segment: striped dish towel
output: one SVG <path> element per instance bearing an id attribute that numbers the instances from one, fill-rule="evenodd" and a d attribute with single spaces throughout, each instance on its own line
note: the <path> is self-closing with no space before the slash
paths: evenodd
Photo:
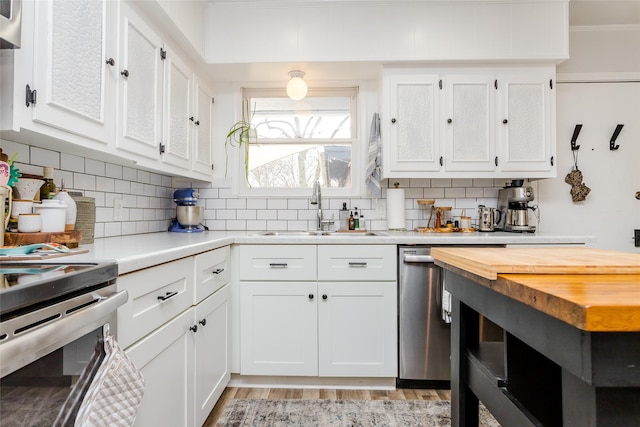
<path id="1" fill-rule="evenodd" d="M 381 187 L 380 182 L 382 178 L 381 175 L 381 156 L 380 141 L 381 137 L 380 132 L 380 119 L 378 113 L 374 113 L 370 132 L 368 150 L 368 160 L 365 181 L 368 191 L 373 197 L 377 198 L 381 197 Z"/>

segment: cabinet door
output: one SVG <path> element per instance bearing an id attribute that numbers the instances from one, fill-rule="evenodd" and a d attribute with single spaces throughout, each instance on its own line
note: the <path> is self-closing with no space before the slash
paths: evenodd
<path id="1" fill-rule="evenodd" d="M 165 95 L 164 132 L 163 143 L 164 147 L 162 159 L 168 164 L 185 169 L 190 169 L 190 148 L 192 127 L 191 122 L 192 101 L 191 97 L 192 83 L 192 72 L 177 55 L 174 51 L 167 50 L 164 84 Z"/>
<path id="2" fill-rule="evenodd" d="M 120 118 L 117 141 L 118 148 L 152 159 L 160 159 L 159 146 L 162 135 L 163 76 L 163 43 L 159 36 L 150 29 L 130 8 L 126 2 L 122 2 L 120 62 L 119 72 L 121 76 L 119 88 Z"/>
<path id="3" fill-rule="evenodd" d="M 193 383 L 195 390 L 195 426 L 201 426 L 209 415 L 230 379 L 230 285 L 226 285 L 195 307 L 194 325 L 198 327 L 195 336 L 195 377 Z"/>
<path id="4" fill-rule="evenodd" d="M 212 140 L 211 136 L 213 107 L 213 98 L 204 86 L 195 77 L 194 82 L 195 111 L 193 125 L 195 126 L 193 134 L 193 141 L 192 170 L 198 172 L 209 175 L 212 175 Z"/>
<path id="5" fill-rule="evenodd" d="M 117 3 L 109 0 L 82 1 L 80 8 L 78 2 L 54 1 L 36 1 L 36 20 L 33 89 L 37 90 L 37 103 L 33 108 L 33 120 L 106 144 L 114 140 L 116 101 L 116 62 L 112 67 L 110 59 L 115 61 L 117 48 L 116 41 Z"/>
<path id="6" fill-rule="evenodd" d="M 498 118 L 500 149 L 500 170 L 505 171 L 551 171 L 553 167 L 551 163 L 552 150 L 551 91 L 551 77 L 545 73 L 541 75 L 535 75 L 531 74 L 503 76 L 498 79 L 499 89 L 500 112 Z"/>
<path id="7" fill-rule="evenodd" d="M 135 422 L 135 426 L 185 426 L 194 425 L 192 400 L 193 396 L 192 388 L 193 374 L 193 356 L 194 334 L 189 329 L 193 320 L 193 313 L 191 308 L 141 340 L 125 351 L 134 364 L 141 370 L 145 380 L 145 392 Z"/>
<path id="8" fill-rule="evenodd" d="M 444 79 L 444 93 L 445 103 L 444 114 L 442 119 L 444 128 L 444 141 L 446 148 L 444 163 L 445 171 L 465 171 L 470 172 L 495 170 L 494 113 L 494 101 L 495 97 L 494 78 L 490 76 L 464 76 L 450 76 Z"/>
<path id="9" fill-rule="evenodd" d="M 389 129 L 382 136 L 385 176 L 400 176 L 393 173 L 398 172 L 438 171 L 440 167 L 439 160 L 440 156 L 439 127 L 438 119 L 439 107 L 439 100 L 438 77 L 433 75 L 400 75 L 389 77 L 385 83 L 387 94 L 384 98 L 388 100 L 388 113 L 383 116 L 383 129 Z"/>
<path id="10" fill-rule="evenodd" d="M 379 283 L 363 282 L 344 282 L 318 283 L 319 376 L 373 377 L 397 377 L 397 312 L 396 281 Z"/>
<path id="11" fill-rule="evenodd" d="M 306 282 L 268 283 L 263 282 L 240 282 L 241 375 L 250 375 L 318 376 L 317 309 L 316 282 Z"/>

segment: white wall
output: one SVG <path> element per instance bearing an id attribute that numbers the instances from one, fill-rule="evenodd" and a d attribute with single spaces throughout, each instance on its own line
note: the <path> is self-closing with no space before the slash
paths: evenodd
<path id="1" fill-rule="evenodd" d="M 548 233 L 584 234 L 593 235 L 598 239 L 592 246 L 617 250 L 640 252 L 633 244 L 633 229 L 640 229 L 640 202 L 633 197 L 640 188 L 640 28 L 636 26 L 594 28 L 590 29 L 581 27 L 571 32 L 571 60 L 558 66 L 557 120 L 558 178 L 538 181 L 537 203 L 541 206 L 540 232 Z M 563 181 L 574 163 L 569 143 L 576 124 L 584 124 L 578 139 L 578 165 L 584 176 L 584 183 L 592 189 L 584 202 L 573 203 L 569 191 L 571 187 Z M 616 142 L 621 146 L 617 151 L 609 151 L 609 141 L 617 124 L 625 124 Z"/>

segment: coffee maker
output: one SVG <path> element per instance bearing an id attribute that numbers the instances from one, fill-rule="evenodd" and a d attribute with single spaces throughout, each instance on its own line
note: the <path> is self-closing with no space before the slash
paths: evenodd
<path id="1" fill-rule="evenodd" d="M 173 199 L 176 204 L 176 218 L 173 219 L 168 231 L 177 232 L 200 232 L 207 228 L 201 225 L 203 208 L 197 205 L 199 194 L 196 190 L 189 188 L 176 190 L 173 195 Z"/>
<path id="2" fill-rule="evenodd" d="M 537 228 L 533 225 L 529 225 L 528 210 L 533 210 L 537 209 L 537 205 L 529 206 L 529 202 L 534 200 L 533 188 L 529 186 L 523 186 L 524 180 L 512 180 L 510 184 L 499 190 L 498 195 L 498 205 L 497 209 L 500 211 L 499 220 L 496 226 L 497 229 L 510 232 L 528 232 L 533 233 Z"/>

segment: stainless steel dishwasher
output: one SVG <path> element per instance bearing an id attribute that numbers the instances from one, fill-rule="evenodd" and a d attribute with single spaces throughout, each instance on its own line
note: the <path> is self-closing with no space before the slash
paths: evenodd
<path id="1" fill-rule="evenodd" d="M 450 324 L 443 321 L 442 304 L 443 285 L 441 267 L 435 266 L 430 247 L 418 246 L 399 246 L 398 267 L 399 277 L 398 288 L 399 367 L 397 386 L 407 388 L 450 388 Z"/>

